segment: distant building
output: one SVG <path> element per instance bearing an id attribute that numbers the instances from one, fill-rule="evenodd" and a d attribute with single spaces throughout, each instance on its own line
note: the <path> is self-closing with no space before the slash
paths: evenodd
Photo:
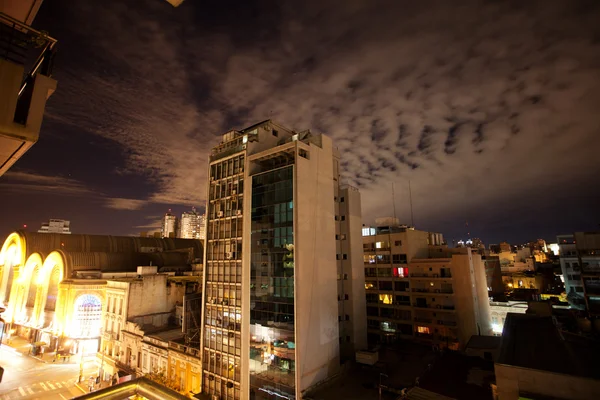
<path id="1" fill-rule="evenodd" d="M 183 212 L 180 219 L 179 226 L 179 237 L 189 239 L 198 239 L 205 240 L 205 216 L 198 213 L 194 207 L 192 210 L 188 212 Z"/>
<path id="2" fill-rule="evenodd" d="M 48 223 L 43 223 L 41 227 L 38 231 L 38 233 L 54 233 L 67 234 L 71 234 L 70 227 L 70 221 L 59 219 L 50 219 Z"/>
<path id="3" fill-rule="evenodd" d="M 584 295 L 586 307 L 590 315 L 594 317 L 600 316 L 600 232 L 577 232 L 574 234 L 576 245 L 577 254 L 581 271 L 582 286 L 584 290 Z"/>
<path id="4" fill-rule="evenodd" d="M 484 264 L 488 290 L 489 294 L 491 297 L 503 294 L 505 290 L 502 278 L 501 266 L 499 257 L 490 255 L 482 255 L 482 260 Z"/>
<path id="5" fill-rule="evenodd" d="M 502 242 L 498 245 L 499 247 L 500 252 L 511 252 L 512 249 L 510 244 L 506 242 Z"/>
<path id="6" fill-rule="evenodd" d="M 566 291 L 569 302 L 572 306 L 582 309 L 585 307 L 584 290 L 581 278 L 581 266 L 576 247 L 574 235 L 570 234 L 568 235 L 561 235 L 557 236 L 557 240 L 559 247 L 559 252 L 561 268 Z"/>
<path id="7" fill-rule="evenodd" d="M 508 313 L 512 313 L 525 314 L 528 308 L 528 301 L 491 301 L 490 304 L 491 315 L 492 329 L 494 335 L 501 335 L 503 331 L 504 326 Z"/>
<path id="8" fill-rule="evenodd" d="M 600 390 L 600 371 L 598 367 L 597 356 L 600 352 L 600 347 L 593 340 L 558 329 L 554 317 L 528 314 L 517 314 L 509 313 L 505 322 L 499 356 L 495 365 L 495 373 L 496 383 L 493 387 L 498 400 L 539 399 L 568 399 L 581 400 L 596 399 Z"/>
<path id="9" fill-rule="evenodd" d="M 367 320 L 369 343 L 393 343 L 403 338 L 455 349 L 464 347 L 472 334 L 491 334 L 491 327 L 488 297 L 488 288 L 482 256 L 467 247 L 451 249 L 444 245 L 441 235 L 416 230 L 406 226 L 363 227 L 363 244 L 365 268 L 365 283 L 367 302 Z"/>
<path id="10" fill-rule="evenodd" d="M 164 216 L 161 223 L 161 236 L 164 238 L 176 238 L 178 235 L 178 220 L 176 216 L 171 213 L 170 209 Z"/>

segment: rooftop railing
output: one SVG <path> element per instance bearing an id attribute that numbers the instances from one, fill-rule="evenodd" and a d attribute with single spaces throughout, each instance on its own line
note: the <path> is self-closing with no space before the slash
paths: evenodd
<path id="1" fill-rule="evenodd" d="M 0 58 L 25 67 L 25 73 L 20 87 L 14 121 L 22 124 L 26 122 L 30 102 L 33 91 L 33 83 L 37 74 L 51 76 L 56 45 L 57 41 L 46 33 L 38 31 L 27 25 L 5 14 L 0 11 Z"/>

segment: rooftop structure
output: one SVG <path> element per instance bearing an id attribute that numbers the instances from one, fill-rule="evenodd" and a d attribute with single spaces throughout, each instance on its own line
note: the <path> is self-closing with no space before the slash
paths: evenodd
<path id="1" fill-rule="evenodd" d="M 597 354 L 600 354 L 600 347 L 597 342 L 562 330 L 557 327 L 552 316 L 543 316 L 528 314 L 517 314 L 509 313 L 505 322 L 500 353 L 495 366 L 498 400 L 515 400 L 521 398 L 594 399 L 600 391 L 600 368 L 597 362 Z"/>
<path id="2" fill-rule="evenodd" d="M 50 219 L 48 223 L 43 223 L 41 227 L 38 231 L 38 233 L 54 233 L 67 234 L 71 234 L 70 227 L 70 221 L 59 219 Z"/>
<path id="3" fill-rule="evenodd" d="M 31 25 L 42 2 L 41 0 L 4 0 L 2 4 L 2 12 L 0 12 L 0 69 L 0 177 L 37 142 L 39 135 L 47 99 L 52 95 L 56 88 L 57 82 L 52 77 L 52 71 L 56 40 L 44 33 L 33 29 Z"/>

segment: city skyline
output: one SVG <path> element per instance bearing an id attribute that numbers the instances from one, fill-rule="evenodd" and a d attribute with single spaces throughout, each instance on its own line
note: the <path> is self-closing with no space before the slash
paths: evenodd
<path id="1" fill-rule="evenodd" d="M 357 2 L 354 7 L 336 8 L 331 3 L 309 2 L 301 10 L 290 5 L 249 3 L 232 7 L 186 2 L 174 9 L 168 3 L 148 0 L 132 8 L 115 1 L 80 4 L 57 0 L 44 2 L 33 26 L 49 32 L 59 43 L 55 72 L 59 87 L 48 102 L 39 142 L 0 179 L 2 195 L 1 236 L 27 225 L 31 230 L 52 217 L 70 220 L 76 233 L 135 234 L 155 227 L 167 208 L 177 215 L 195 205 L 203 212 L 209 149 L 217 143 L 222 132 L 268 118 L 296 128 L 308 127 L 333 138 L 341 153 L 343 179 L 361 190 L 365 225 L 371 225 L 375 218 L 393 215 L 391 186 L 394 182 L 397 215 L 402 223 L 411 223 L 407 185 L 411 181 L 416 228 L 443 233 L 448 241 L 467 239 L 467 232 L 489 244 L 505 240 L 514 243 L 541 238 L 554 242 L 556 235 L 598 229 L 600 213 L 595 206 L 600 192 L 591 182 L 599 164 L 594 154 L 598 77 L 594 22 L 599 13 L 598 5 L 577 6 L 566 3 L 511 5 L 497 3 L 462 2 L 460 6 L 437 3 L 435 8 L 386 2 L 386 8 Z"/>

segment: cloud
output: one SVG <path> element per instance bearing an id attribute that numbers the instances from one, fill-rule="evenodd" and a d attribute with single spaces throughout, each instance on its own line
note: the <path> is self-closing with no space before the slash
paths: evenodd
<path id="1" fill-rule="evenodd" d="M 50 116 L 121 144 L 128 159 L 124 173 L 141 176 L 158 186 L 149 201 L 174 204 L 200 204 L 204 202 L 208 153 L 221 133 L 233 127 L 240 128 L 270 117 L 295 129 L 309 128 L 332 136 L 341 153 L 344 180 L 362 190 L 365 223 L 391 210 L 390 185 L 394 181 L 399 215 L 408 219 L 407 182 L 411 180 L 415 215 L 424 224 L 453 215 L 454 221 L 467 220 L 475 208 L 483 206 L 488 214 L 501 212 L 506 201 L 526 203 L 532 190 L 550 197 L 557 186 L 567 189 L 577 183 L 571 171 L 581 171 L 581 181 L 598 168 L 595 145 L 600 122 L 596 116 L 600 97 L 599 7 L 565 2 L 540 2 L 436 1 L 423 3 L 351 1 L 306 1 L 301 6 L 285 2 L 248 18 L 240 18 L 238 29 L 217 23 L 238 10 L 211 10 L 211 19 L 206 21 L 192 1 L 168 12 L 161 2 L 129 9 L 120 2 L 104 2 L 101 8 L 82 1 L 69 8 L 78 19 L 89 23 L 75 26 L 82 65 L 64 65 L 59 89 L 49 104 Z M 69 51 L 69 35 L 62 41 L 63 51 Z"/>
<path id="2" fill-rule="evenodd" d="M 78 181 L 73 179 L 59 176 L 50 176 L 29 172 L 22 172 L 10 171 L 4 174 L 3 179 L 9 181 L 0 183 L 0 188 L 7 192 L 17 192 L 21 193 L 34 192 L 40 192 L 49 193 L 62 196 L 87 196 L 95 194 L 94 192 Z"/>
<path id="3" fill-rule="evenodd" d="M 123 198 L 106 198 L 106 207 L 113 209 L 120 210 L 138 210 L 148 203 L 148 202 L 144 200 L 140 200 Z"/>
<path id="4" fill-rule="evenodd" d="M 60 176 L 52 176 L 22 171 L 10 171 L 5 174 L 3 178 L 9 181 L 0 183 L 0 188 L 2 188 L 7 192 L 26 193 L 43 193 L 47 195 L 52 195 L 76 197 L 93 197 L 102 200 L 106 208 L 121 210 L 139 210 L 149 203 L 145 200 L 107 197 L 105 194 L 94 190 L 77 180 Z"/>

